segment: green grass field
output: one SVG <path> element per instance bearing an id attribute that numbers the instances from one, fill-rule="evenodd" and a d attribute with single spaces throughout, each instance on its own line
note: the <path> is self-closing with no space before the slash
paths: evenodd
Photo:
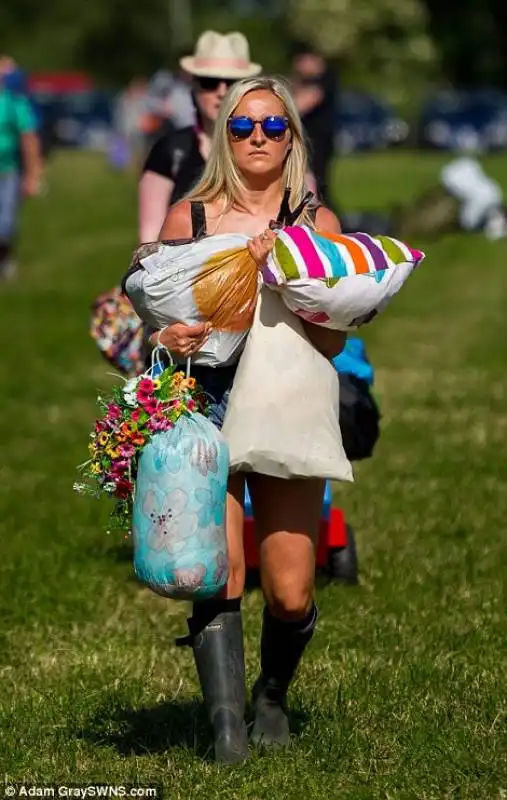
<path id="1" fill-rule="evenodd" d="M 76 465 L 86 459 L 87 434 L 94 418 L 96 390 L 113 381 L 87 333 L 89 305 L 94 296 L 112 286 L 127 267 L 135 241 L 135 184 L 133 178 L 109 172 L 98 156 L 60 154 L 51 165 L 49 196 L 28 202 L 24 213 L 20 280 L 0 288 L 2 447 L 0 494 L 0 763 L 7 782 L 163 784 L 165 798 L 253 800 L 280 798 L 367 800 L 381 798 L 499 800 L 507 796 L 506 729 L 507 620 L 505 616 L 507 435 L 507 244 L 456 235 L 426 246 L 427 260 L 389 310 L 364 333 L 377 371 L 376 389 L 383 414 L 383 433 L 374 458 L 356 467 L 356 483 L 335 492 L 357 534 L 361 574 L 358 588 L 319 584 L 320 625 L 291 693 L 295 743 L 288 753 L 255 756 L 240 769 L 218 768 L 209 758 L 209 742 L 190 651 L 174 648 L 173 639 L 185 630 L 186 605 L 157 597 L 134 580 L 128 541 L 103 532 L 108 508 L 72 493 Z M 377 207 L 412 196 L 435 178 L 439 158 L 401 153 L 348 159 L 336 166 L 336 188 L 344 205 Z M 244 599 L 248 685 L 257 673 L 261 597 L 253 590 Z M 507 189 L 507 161 L 504 156 L 486 163 Z"/>

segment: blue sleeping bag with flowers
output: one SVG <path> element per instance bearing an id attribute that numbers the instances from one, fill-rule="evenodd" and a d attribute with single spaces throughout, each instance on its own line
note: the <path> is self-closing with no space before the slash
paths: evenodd
<path id="1" fill-rule="evenodd" d="M 158 594 L 175 599 L 202 600 L 214 596 L 227 583 L 228 567 L 225 515 L 229 460 L 228 447 L 222 435 L 206 417 L 198 413 L 180 417 L 174 428 L 155 434 L 144 448 L 139 459 L 132 519 L 132 530 L 134 546 L 134 569 L 137 577 Z"/>

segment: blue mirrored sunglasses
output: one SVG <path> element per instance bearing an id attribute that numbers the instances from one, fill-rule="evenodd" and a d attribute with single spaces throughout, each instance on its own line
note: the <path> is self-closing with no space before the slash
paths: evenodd
<path id="1" fill-rule="evenodd" d="M 289 126 L 289 121 L 286 117 L 278 116 L 269 116 L 261 120 L 255 120 L 247 116 L 231 116 L 228 121 L 229 131 L 234 138 L 241 139 L 245 139 L 252 135 L 255 128 L 256 124 L 260 125 L 265 136 L 270 139 L 282 139 Z"/>

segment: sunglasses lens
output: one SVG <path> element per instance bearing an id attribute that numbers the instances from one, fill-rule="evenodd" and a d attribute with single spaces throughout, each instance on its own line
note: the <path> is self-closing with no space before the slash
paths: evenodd
<path id="1" fill-rule="evenodd" d="M 219 82 L 216 78 L 201 77 L 198 79 L 198 83 L 201 89 L 205 91 L 212 91 L 217 89 Z"/>
<path id="2" fill-rule="evenodd" d="M 252 134 L 255 126 L 253 120 L 245 116 L 239 116 L 237 117 L 232 117 L 229 121 L 229 128 L 232 135 L 237 138 L 246 138 Z"/>
<path id="3" fill-rule="evenodd" d="M 221 84 L 225 84 L 228 89 L 236 82 L 234 79 L 229 79 L 210 77 L 199 77 L 197 80 L 200 88 L 204 91 L 216 91 Z"/>
<path id="4" fill-rule="evenodd" d="M 285 133 L 288 127 L 288 122 L 284 117 L 278 116 L 271 116 L 263 120 L 262 124 L 262 128 L 265 134 L 269 138 L 275 138 L 282 137 Z"/>

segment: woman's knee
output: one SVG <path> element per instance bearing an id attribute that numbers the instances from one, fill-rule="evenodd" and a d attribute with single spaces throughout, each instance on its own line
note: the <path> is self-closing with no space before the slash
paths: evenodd
<path id="1" fill-rule="evenodd" d="M 313 586 L 300 586 L 287 582 L 282 582 L 268 588 L 264 592 L 264 598 L 269 609 L 274 617 L 289 621 L 294 621 L 305 618 L 313 603 Z"/>
<path id="2" fill-rule="evenodd" d="M 301 581 L 300 576 L 288 574 L 273 580 L 264 576 L 263 585 L 263 592 L 266 604 L 273 615 L 278 618 L 286 620 L 298 620 L 305 617 L 312 605 L 313 599 L 314 582 L 310 579 Z"/>

